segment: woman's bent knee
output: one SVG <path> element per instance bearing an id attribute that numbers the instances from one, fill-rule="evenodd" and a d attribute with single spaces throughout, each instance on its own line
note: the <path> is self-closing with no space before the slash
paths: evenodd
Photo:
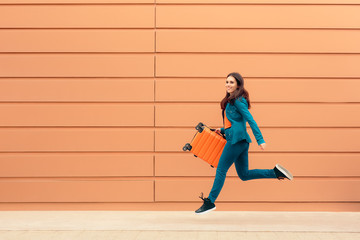
<path id="1" fill-rule="evenodd" d="M 248 174 L 240 174 L 238 175 L 239 177 L 242 181 L 246 181 L 250 180 L 248 176 Z"/>

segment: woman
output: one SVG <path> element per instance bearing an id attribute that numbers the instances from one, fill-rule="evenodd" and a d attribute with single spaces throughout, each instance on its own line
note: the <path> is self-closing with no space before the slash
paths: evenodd
<path id="1" fill-rule="evenodd" d="M 223 186 L 227 172 L 231 165 L 235 162 L 235 168 L 240 179 L 244 181 L 263 178 L 276 178 L 283 181 L 286 178 L 292 181 L 293 177 L 292 174 L 278 163 L 273 169 L 258 169 L 248 170 L 248 155 L 249 143 L 251 143 L 250 137 L 246 130 L 246 122 L 248 122 L 250 126 L 258 144 L 263 151 L 266 147 L 266 144 L 260 131 L 256 123 L 248 109 L 250 109 L 250 103 L 249 94 L 244 88 L 244 81 L 242 77 L 239 73 L 233 72 L 227 76 L 225 87 L 227 92 L 225 98 L 221 101 L 221 105 L 225 127 L 216 129 L 216 132 L 225 134 L 227 142 L 220 158 L 216 172 L 216 174 L 212 188 L 208 198 L 199 197 L 204 201 L 203 205 L 194 213 L 201 214 L 217 209 L 214 204 Z"/>

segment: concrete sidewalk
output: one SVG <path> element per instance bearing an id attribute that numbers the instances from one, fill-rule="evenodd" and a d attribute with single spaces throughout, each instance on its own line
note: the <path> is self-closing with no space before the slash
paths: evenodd
<path id="1" fill-rule="evenodd" d="M 192 212 L 184 211 L 54 211 L 1 211 L 0 216 L 0 239 L 50 239 L 54 240 L 61 239 L 208 239 L 280 239 L 284 238 L 297 239 L 360 239 L 360 213 L 354 212 L 248 212 L 216 211 L 203 215 L 196 215 Z"/>

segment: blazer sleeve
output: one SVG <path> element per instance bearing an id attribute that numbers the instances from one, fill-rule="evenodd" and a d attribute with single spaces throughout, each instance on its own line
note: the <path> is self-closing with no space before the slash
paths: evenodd
<path id="1" fill-rule="evenodd" d="M 245 98 L 241 98 L 241 100 L 237 98 L 234 104 L 244 118 L 249 124 L 255 137 L 258 144 L 259 145 L 265 142 L 263 138 L 262 134 L 257 124 L 253 118 L 251 114 L 248 109 L 248 104 Z"/>

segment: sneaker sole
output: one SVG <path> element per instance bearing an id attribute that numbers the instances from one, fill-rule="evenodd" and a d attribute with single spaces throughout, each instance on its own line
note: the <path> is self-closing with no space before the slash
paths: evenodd
<path id="1" fill-rule="evenodd" d="M 207 213 L 212 211 L 216 209 L 216 207 L 213 208 L 208 210 L 198 213 L 195 212 L 195 214 L 199 215 Z"/>
<path id="2" fill-rule="evenodd" d="M 280 172 L 281 172 L 290 180 L 294 179 L 293 178 L 293 175 L 287 170 L 282 166 L 279 164 L 276 165 L 276 166 Z"/>

